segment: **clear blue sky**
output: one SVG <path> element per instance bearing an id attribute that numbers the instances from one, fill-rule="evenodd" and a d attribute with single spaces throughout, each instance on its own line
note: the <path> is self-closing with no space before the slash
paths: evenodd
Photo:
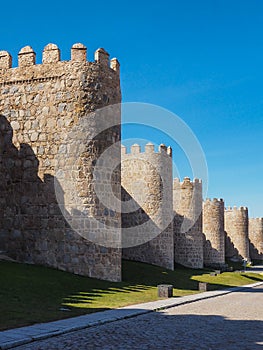
<path id="1" fill-rule="evenodd" d="M 76 42 L 81 42 L 88 46 L 90 60 L 93 60 L 93 52 L 99 47 L 103 47 L 119 59 L 121 66 L 121 73 L 123 101 L 134 101 L 151 103 L 164 107 L 180 116 L 190 127 L 196 135 L 206 154 L 209 173 L 208 197 L 223 197 L 228 205 L 248 205 L 251 216 L 263 216 L 262 192 L 263 176 L 263 87 L 263 0 L 214 0 L 122 1 L 49 1 L 15 1 L 1 3 L 1 26 L 0 49 L 7 50 L 15 56 L 21 47 L 30 44 L 38 54 L 37 60 L 40 64 L 41 49 L 50 41 L 58 44 L 62 52 L 62 59 L 69 59 L 70 46 Z M 135 137 L 139 135 L 131 129 L 123 131 L 125 137 Z M 147 138 L 159 143 L 149 131 Z M 182 166 L 181 176 L 187 176 Z"/>

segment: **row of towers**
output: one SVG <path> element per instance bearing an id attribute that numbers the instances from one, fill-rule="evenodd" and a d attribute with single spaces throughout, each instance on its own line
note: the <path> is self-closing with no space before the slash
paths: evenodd
<path id="1" fill-rule="evenodd" d="M 123 256 L 128 259 L 146 262 L 170 268 L 174 262 L 191 268 L 201 268 L 205 266 L 218 267 L 224 266 L 227 258 L 239 260 L 244 259 L 263 259 L 263 219 L 249 219 L 247 207 L 241 207 L 225 208 L 224 199 L 207 199 L 203 201 L 202 190 L 202 181 L 198 179 L 191 180 L 187 176 L 182 182 L 176 177 L 172 182 L 172 149 L 163 145 L 159 146 L 158 152 L 154 152 L 154 145 L 149 143 L 145 147 L 144 153 L 139 145 L 130 146 L 132 152 L 128 153 L 126 147 L 122 146 L 122 160 L 121 179 L 123 198 L 128 194 L 140 207 L 146 217 L 151 221 L 152 225 L 148 227 L 150 234 L 140 222 L 141 212 L 135 211 L 128 213 L 122 213 L 122 220 L 125 225 L 129 224 L 133 231 L 137 230 L 138 246 L 124 249 Z M 142 244 L 142 237 L 151 237 L 151 233 L 153 240 Z M 171 241 L 173 248 L 173 258 L 171 250 Z M 137 223 L 138 227 L 134 227 L 133 223 Z"/>
<path id="2" fill-rule="evenodd" d="M 87 49 L 82 43 L 72 45 L 70 61 L 61 61 L 59 48 L 54 44 L 48 44 L 43 51 L 41 64 L 36 64 L 36 54 L 30 46 L 23 47 L 18 54 L 18 67 L 12 67 L 12 57 L 7 51 L 0 51 L 0 251 L 19 261 L 49 266 L 82 275 L 113 281 L 121 281 L 122 258 L 141 261 L 173 269 L 175 262 L 189 267 L 200 268 L 206 265 L 223 264 L 226 257 L 239 256 L 245 258 L 262 258 L 262 218 L 249 221 L 246 208 L 224 210 L 223 200 L 202 201 L 202 181 L 186 178 L 181 182 L 172 178 L 172 149 L 161 144 L 157 153 L 152 144 L 147 144 L 143 153 L 138 145 L 133 145 L 130 152 L 120 145 L 121 137 L 121 96 L 119 62 L 114 58 L 110 60 L 107 52 L 101 48 L 95 52 L 94 61 L 87 61 Z M 250 232 L 250 244 L 248 244 L 248 227 Z"/>

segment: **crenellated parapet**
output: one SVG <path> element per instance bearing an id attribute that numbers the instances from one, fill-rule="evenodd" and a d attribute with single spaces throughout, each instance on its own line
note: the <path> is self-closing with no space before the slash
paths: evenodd
<path id="1" fill-rule="evenodd" d="M 256 218 L 252 218 L 248 219 L 252 222 L 250 223 L 256 223 L 260 225 L 263 225 L 263 218 L 262 217 L 258 217 Z"/>
<path id="2" fill-rule="evenodd" d="M 130 147 L 130 153 L 127 153 L 127 148 L 124 146 L 121 147 L 122 171 L 122 185 L 132 193 L 134 199 L 138 201 L 146 211 L 146 206 L 150 206 L 152 211 L 155 213 L 162 200 L 166 200 L 166 198 L 171 198 L 172 182 L 172 161 L 171 154 L 172 152 L 171 147 L 168 147 L 162 144 L 158 146 L 158 150 L 156 153 L 153 143 L 149 143 L 145 145 L 144 153 L 142 150 L 140 145 L 135 144 Z M 143 192 L 140 188 L 136 193 L 135 188 L 132 191 L 131 186 L 138 176 L 137 182 L 140 178 L 145 180 L 145 188 L 147 187 L 153 193 L 158 196 L 159 200 L 158 201 L 156 196 L 154 206 L 150 205 L 148 201 L 144 199 L 144 203 L 142 203 Z M 172 202 L 168 201 L 165 208 L 162 208 L 163 213 L 159 215 L 166 215 L 165 212 L 167 209 L 168 202 L 170 207 L 169 210 L 172 210 Z"/>
<path id="3" fill-rule="evenodd" d="M 219 267 L 225 264 L 225 244 L 224 221 L 224 200 L 215 198 L 211 199 L 207 198 L 203 203 L 203 223 L 204 245 L 204 262 L 205 266 L 217 266 Z"/>
<path id="4" fill-rule="evenodd" d="M 171 154 L 172 152 L 171 147 L 168 147 L 163 144 L 159 145 L 157 153 L 152 143 L 147 143 L 143 152 L 141 146 L 137 144 L 131 145 L 129 154 L 125 146 L 121 146 L 122 172 L 122 185 L 132 193 L 134 199 L 138 201 L 149 214 L 149 210 L 156 213 L 158 206 L 161 211 L 160 214 L 165 216 L 168 210 L 172 211 L 172 161 Z M 145 180 L 145 187 L 151 192 L 148 192 L 156 195 L 154 196 L 150 196 L 148 200 L 143 199 L 143 190 L 138 188 L 135 192 L 135 187 L 131 191 L 131 186 L 138 176 L 137 182 L 140 178 Z M 161 205 L 162 201 L 166 201 L 167 198 L 167 202 L 164 207 Z M 155 198 L 154 203 L 150 204 L 151 202 L 150 198 Z M 160 199 L 158 201 L 156 196 Z"/>
<path id="5" fill-rule="evenodd" d="M 193 220 L 198 218 L 202 211 L 202 179 L 195 179 L 194 178 L 192 182 L 189 177 L 185 177 L 182 182 L 178 177 L 173 180 L 173 207 L 177 214 L 182 215 L 191 216 Z"/>
<path id="6" fill-rule="evenodd" d="M 220 205 L 222 202 L 224 205 L 224 199 L 220 198 L 216 198 L 210 199 L 212 198 L 206 198 L 204 201 L 204 203 L 216 203 Z"/>
<path id="7" fill-rule="evenodd" d="M 170 146 L 167 147 L 166 145 L 162 144 L 160 144 L 158 148 L 158 152 L 155 152 L 155 148 L 154 144 L 150 143 L 148 143 L 145 145 L 145 149 L 143 152 L 141 146 L 137 144 L 134 144 L 130 147 L 130 152 L 127 152 L 129 149 L 127 149 L 127 147 L 122 145 L 121 148 L 122 155 L 126 157 L 131 157 L 134 155 L 140 155 L 144 156 L 152 154 L 161 155 L 167 154 L 166 155 L 170 156 L 168 157 L 172 157 L 172 150 Z"/>
<path id="8" fill-rule="evenodd" d="M 156 152 L 153 144 L 149 143 L 145 146 L 144 153 L 138 144 L 131 145 L 130 153 L 127 153 L 127 148 L 122 145 L 121 166 L 121 172 L 122 194 L 123 203 L 122 208 L 122 225 L 127 233 L 127 238 L 132 247 L 123 249 L 123 258 L 145 262 L 173 269 L 174 265 L 174 257 L 172 221 L 173 210 L 172 203 L 172 160 L 171 156 L 172 152 L 171 148 L 161 144 Z M 128 200 L 131 200 L 137 209 L 126 213 L 125 207 Z M 129 246 L 125 242 L 126 236 L 124 232 L 122 238 L 125 246 Z M 132 236 L 134 241 L 130 242 Z"/>
<path id="9" fill-rule="evenodd" d="M 185 177 L 182 182 L 177 178 L 173 180 L 173 196 L 174 224 L 175 256 L 175 260 L 176 262 L 188 267 L 199 268 L 203 268 L 203 246 L 202 223 L 202 181 L 199 179 L 194 179 L 192 182 L 189 177 Z"/>
<path id="10" fill-rule="evenodd" d="M 4 74 L 15 69 L 17 73 L 22 69 L 31 67 L 35 67 L 39 72 L 44 71 L 47 67 L 47 65 L 54 65 L 54 64 L 58 66 L 73 63 L 77 63 L 97 65 L 108 69 L 114 71 L 119 75 L 120 69 L 120 65 L 117 59 L 115 58 L 110 59 L 109 54 L 102 48 L 95 51 L 94 56 L 94 62 L 87 62 L 87 48 L 83 44 L 79 43 L 74 44 L 71 49 L 71 57 L 70 61 L 61 61 L 60 50 L 57 45 L 51 43 L 46 45 L 42 53 L 42 64 L 36 64 L 36 54 L 31 46 L 26 46 L 21 49 L 18 54 L 18 67 L 12 67 L 12 56 L 6 51 L 0 51 L 0 69 L 3 75 Z M 1 83 L 3 79 L 0 78 Z"/>
<path id="11" fill-rule="evenodd" d="M 226 257 L 231 258 L 235 257 L 236 258 L 245 259 L 250 260 L 249 251 L 248 228 L 248 208 L 244 206 L 239 207 L 233 206 L 235 207 L 231 207 L 225 208 L 225 214 L 224 212 L 225 222 L 225 228 L 226 236 L 225 245 Z"/>
<path id="12" fill-rule="evenodd" d="M 250 255 L 251 259 L 263 260 L 263 218 L 249 218 L 249 235 L 250 251 Z"/>
<path id="13" fill-rule="evenodd" d="M 190 186 L 194 187 L 198 187 L 198 185 L 201 189 L 202 185 L 202 180 L 200 179 L 194 178 L 192 182 L 189 177 L 184 177 L 183 182 L 182 180 L 181 182 L 179 178 L 174 178 L 173 181 L 174 188 L 179 185 L 185 187 Z"/>
<path id="14" fill-rule="evenodd" d="M 240 213 L 242 212 L 246 214 L 247 213 L 248 215 L 248 208 L 245 206 L 239 206 L 241 207 L 233 206 L 234 207 L 229 206 L 225 208 L 225 212 L 232 212 L 236 213 L 240 212 Z"/>

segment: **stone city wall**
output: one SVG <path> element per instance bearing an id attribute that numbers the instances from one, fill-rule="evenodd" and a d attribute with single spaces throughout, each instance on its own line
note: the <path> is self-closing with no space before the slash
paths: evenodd
<path id="1" fill-rule="evenodd" d="M 250 218 L 249 221 L 249 237 L 250 251 L 250 255 L 251 259 L 263 260 L 263 218 Z"/>
<path id="2" fill-rule="evenodd" d="M 203 245 L 202 222 L 202 180 L 196 179 L 192 182 L 187 176 L 181 183 L 179 179 L 174 179 L 173 184 L 173 197 L 174 221 L 174 250 L 175 262 L 191 268 L 203 268 Z"/>
<path id="3" fill-rule="evenodd" d="M 122 187 L 122 225 L 123 231 L 122 235 L 123 243 L 123 258 L 131 260 L 135 260 L 160 266 L 170 269 L 174 269 L 174 257 L 172 219 L 172 150 L 163 145 L 159 145 L 159 151 L 155 152 L 153 143 L 145 145 L 145 152 L 141 152 L 140 145 L 135 145 L 131 146 L 131 153 L 127 153 L 126 147 L 122 147 L 121 179 Z M 127 209 L 127 203 L 131 205 Z"/>
<path id="4" fill-rule="evenodd" d="M 225 244 L 224 221 L 224 203 L 223 199 L 218 199 L 214 198 L 213 200 L 207 199 L 203 202 L 203 223 L 204 245 L 204 265 L 206 266 L 219 267 L 225 265 Z"/>
<path id="5" fill-rule="evenodd" d="M 234 258 L 245 259 L 250 260 L 249 253 L 248 226 L 248 209 L 245 207 L 236 208 L 238 207 L 229 208 L 225 209 L 225 252 L 226 258 Z"/>
<path id="6" fill-rule="evenodd" d="M 71 49 L 71 60 L 60 61 L 60 51 L 56 45 L 50 44 L 43 49 L 42 64 L 36 64 L 36 54 L 29 45 L 19 51 L 17 68 L 12 68 L 12 57 L 8 52 L 0 50 L 0 250 L 18 261 L 45 265 L 82 275 L 115 281 L 121 280 L 121 258 L 144 262 L 172 269 L 175 262 L 191 268 L 201 268 L 205 265 L 218 266 L 224 264 L 225 257 L 249 258 L 248 221 L 248 210 L 244 207 L 224 210 L 224 200 L 206 200 L 202 206 L 202 180 L 185 178 L 182 183 L 177 179 L 172 180 L 172 149 L 161 144 L 157 153 L 153 144 L 147 144 L 143 153 L 139 145 L 133 145 L 129 154 L 125 147 L 120 148 L 120 105 L 121 100 L 119 64 L 116 59 L 109 60 L 109 54 L 103 49 L 96 50 L 94 63 L 86 60 L 87 50 L 83 44 L 74 44 Z M 250 255 L 255 259 L 263 259 L 263 218 L 249 220 Z"/>
<path id="7" fill-rule="evenodd" d="M 120 113 L 108 117 L 118 124 L 103 131 L 107 126 L 103 127 L 103 117 L 88 113 L 108 105 L 119 103 L 121 99 L 119 76 L 119 62 L 115 59 L 109 61 L 109 54 L 103 49 L 98 49 L 95 54 L 95 62 L 86 61 L 86 47 L 81 44 L 75 44 L 71 49 L 71 59 L 67 61 L 60 61 L 60 51 L 56 45 L 50 44 L 43 49 L 42 64 L 36 64 L 36 55 L 32 48 L 27 46 L 20 50 L 18 57 L 18 67 L 12 69 L 12 58 L 7 51 L 0 51 L 0 160 L 1 164 L 0 225 L 0 249 L 19 261 L 46 265 L 83 275 L 116 281 L 121 279 L 121 249 L 101 246 L 85 239 L 77 230 L 73 230 L 65 219 L 65 211 L 71 221 L 75 209 L 74 219 L 86 216 L 94 219 L 89 227 L 89 220 L 85 220 L 85 231 L 95 236 L 105 231 L 104 222 L 110 227 L 107 232 L 114 235 L 121 224 L 120 211 L 109 211 L 99 202 L 94 188 L 93 171 L 96 161 L 107 147 L 120 140 Z M 63 188 L 62 183 L 55 177 L 56 169 L 68 170 L 67 176 L 74 169 L 74 181 L 70 184 L 75 186 L 75 198 L 71 198 L 71 193 Z M 117 169 L 112 181 L 113 192 L 120 198 L 120 170 Z M 78 135 L 85 147 L 75 160 Z M 77 124 L 88 118 L 89 128 L 84 130 Z M 114 157 L 120 158 L 120 146 Z M 74 208 L 74 199 L 78 200 L 79 206 Z M 59 192 L 59 203 L 55 192 Z"/>

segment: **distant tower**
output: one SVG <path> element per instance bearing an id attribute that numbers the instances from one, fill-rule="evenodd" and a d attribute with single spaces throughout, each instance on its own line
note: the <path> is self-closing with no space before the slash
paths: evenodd
<path id="1" fill-rule="evenodd" d="M 174 179 L 173 186 L 173 207 L 175 215 L 174 222 L 174 232 L 175 248 L 174 253 L 176 262 L 187 267 L 196 268 L 203 268 L 203 246 L 202 223 L 202 185 L 201 180 L 196 179 L 192 182 L 187 176 L 181 183 L 178 179 Z"/>
<path id="2" fill-rule="evenodd" d="M 232 207 L 234 208 L 229 208 L 225 210 L 225 228 L 226 236 L 225 247 L 226 257 L 229 258 L 233 257 L 241 259 L 250 259 L 249 252 L 248 227 L 248 209 L 245 207 L 236 208 L 238 207 Z"/>
<path id="3" fill-rule="evenodd" d="M 174 268 L 173 234 L 172 225 L 172 149 L 163 145 L 159 145 L 159 151 L 155 153 L 153 144 L 147 144 L 145 147 L 145 152 L 141 152 L 140 146 L 135 144 L 131 148 L 131 153 L 127 153 L 125 147 L 122 147 L 121 177 L 123 206 L 122 215 L 122 225 L 123 231 L 122 235 L 123 247 L 123 258 L 131 260 L 140 261 L 164 267 L 170 269 Z M 134 210 L 124 210 L 128 201 L 134 205 Z"/>
<path id="4" fill-rule="evenodd" d="M 204 266 L 219 267 L 225 264 L 225 244 L 224 221 L 224 203 L 223 199 L 218 199 L 214 198 L 213 200 L 207 199 L 203 202 L 203 222 L 204 244 Z"/>
<path id="5" fill-rule="evenodd" d="M 249 221 L 249 233 L 250 251 L 250 255 L 251 259 L 262 260 L 263 260 L 263 218 L 250 218 Z"/>

